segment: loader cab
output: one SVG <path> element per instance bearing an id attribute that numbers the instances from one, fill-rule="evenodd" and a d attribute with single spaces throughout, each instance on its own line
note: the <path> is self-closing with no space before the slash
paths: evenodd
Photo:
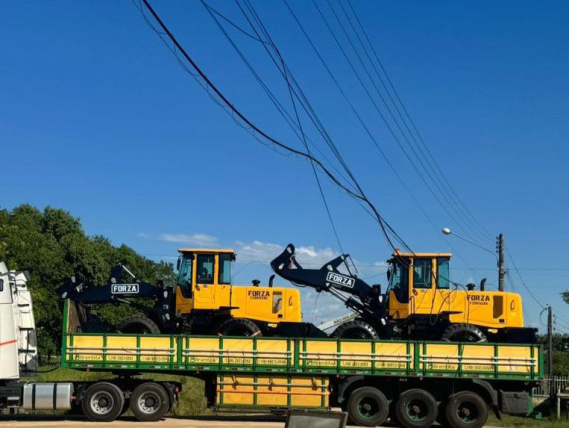
<path id="1" fill-rule="evenodd" d="M 450 288 L 450 278 L 449 265 L 451 254 L 445 253 L 403 253 L 396 251 L 388 262 L 389 266 L 388 273 L 388 282 L 389 316 L 393 319 L 404 319 L 417 314 L 430 314 L 434 310 L 438 312 L 447 310 L 448 301 L 446 297 Z"/>
<path id="2" fill-rule="evenodd" d="M 223 306 L 224 301 L 229 305 L 231 281 L 231 265 L 236 259 L 235 253 L 229 249 L 179 249 L 180 255 L 177 266 L 178 272 L 178 277 L 176 295 L 176 308 L 179 313 L 188 313 L 195 309 L 210 309 L 215 306 Z"/>

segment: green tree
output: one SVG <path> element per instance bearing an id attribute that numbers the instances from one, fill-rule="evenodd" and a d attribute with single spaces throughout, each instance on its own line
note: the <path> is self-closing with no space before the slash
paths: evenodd
<path id="1" fill-rule="evenodd" d="M 0 210 L 0 261 L 4 261 L 10 269 L 29 271 L 30 277 L 29 286 L 33 296 L 38 338 L 38 344 L 41 358 L 55 354 L 60 347 L 63 301 L 56 296 L 56 289 L 68 278 L 76 272 L 81 272 L 94 282 L 104 284 L 108 279 L 111 269 L 119 262 L 128 266 L 141 279 L 152 282 L 162 278 L 165 283 L 174 283 L 175 276 L 172 264 L 152 261 L 140 255 L 126 245 L 114 246 L 107 238 L 100 236 L 87 236 L 79 220 L 65 210 L 48 207 L 42 211 L 30 205 L 24 204 L 10 210 Z M 112 324 L 116 324 L 129 313 L 129 309 L 108 306 L 101 308 L 101 316 Z"/>

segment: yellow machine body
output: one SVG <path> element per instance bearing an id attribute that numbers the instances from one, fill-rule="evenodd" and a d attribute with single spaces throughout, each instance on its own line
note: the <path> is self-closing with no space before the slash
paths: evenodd
<path id="1" fill-rule="evenodd" d="M 450 323 L 460 323 L 471 324 L 492 329 L 513 328 L 524 327 L 521 295 L 516 293 L 492 291 L 469 290 L 455 287 L 449 279 L 449 261 L 452 254 L 444 253 L 404 253 L 396 252 L 390 260 L 391 267 L 389 297 L 389 318 L 396 320 L 403 320 L 416 315 L 423 315 L 436 317 L 442 314 L 447 315 Z"/>
<path id="2" fill-rule="evenodd" d="M 196 311 L 224 311 L 229 313 L 231 317 L 248 319 L 275 324 L 282 322 L 300 322 L 302 317 L 300 294 L 297 289 L 280 287 L 231 285 L 231 265 L 235 258 L 235 253 L 228 249 L 180 249 L 179 278 L 176 294 L 176 311 L 181 314 L 190 314 Z"/>

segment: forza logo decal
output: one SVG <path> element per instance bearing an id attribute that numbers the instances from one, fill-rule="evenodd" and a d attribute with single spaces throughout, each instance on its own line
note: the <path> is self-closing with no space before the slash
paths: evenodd
<path id="1" fill-rule="evenodd" d="M 139 292 L 139 284 L 134 283 L 136 284 L 113 284 L 112 286 L 111 293 L 114 294 L 138 294 Z"/>
<path id="2" fill-rule="evenodd" d="M 332 272 L 328 272 L 327 275 L 326 280 L 334 284 L 349 288 L 353 288 L 355 284 L 355 279 L 351 277 L 339 274 Z"/>
<path id="3" fill-rule="evenodd" d="M 270 295 L 270 291 L 260 290 L 249 290 L 248 292 L 248 296 L 250 299 L 263 300 L 269 299 Z"/>
<path id="4" fill-rule="evenodd" d="M 475 305 L 488 305 L 490 301 L 490 297 L 487 295 L 467 295 L 467 299 L 470 304 Z"/>

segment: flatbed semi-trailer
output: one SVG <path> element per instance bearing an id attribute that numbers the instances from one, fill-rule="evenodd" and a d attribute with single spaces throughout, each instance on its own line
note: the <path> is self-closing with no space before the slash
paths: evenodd
<path id="1" fill-rule="evenodd" d="M 180 386 L 174 382 L 156 382 L 138 378 L 140 373 L 166 373 L 199 378 L 205 380 L 205 394 L 209 406 L 279 410 L 294 408 L 328 409 L 337 406 L 348 412 L 354 423 L 365 426 L 381 424 L 389 415 L 405 427 L 427 427 L 443 419 L 451 427 L 480 427 L 486 422 L 489 411 L 523 415 L 531 411 L 531 390 L 543 376 L 543 359 L 541 347 L 531 344 L 509 344 L 355 340 L 327 338 L 227 337 L 212 336 L 82 333 L 75 314 L 76 306 L 65 301 L 61 366 L 68 369 L 108 372 L 109 380 L 93 382 L 25 383 L 16 378 L 0 381 L 0 407 L 54 409 L 81 408 L 91 420 L 111 421 L 130 408 L 139 420 L 158 420 L 166 414 L 177 398 Z"/>

